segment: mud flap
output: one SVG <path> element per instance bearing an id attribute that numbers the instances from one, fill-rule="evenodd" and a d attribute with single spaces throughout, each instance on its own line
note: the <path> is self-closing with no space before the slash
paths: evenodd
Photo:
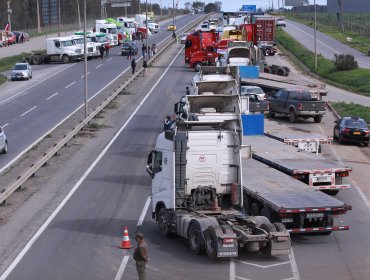
<path id="1" fill-rule="evenodd" d="M 288 232 L 277 232 L 275 233 L 269 233 L 273 235 L 273 238 L 270 239 L 271 244 L 271 256 L 284 255 L 285 255 L 289 254 L 291 247 L 290 237 Z"/>

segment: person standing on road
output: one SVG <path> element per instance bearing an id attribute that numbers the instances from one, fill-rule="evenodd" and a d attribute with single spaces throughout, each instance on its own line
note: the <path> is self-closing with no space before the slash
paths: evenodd
<path id="1" fill-rule="evenodd" d="M 135 237 L 136 241 L 137 241 L 137 245 L 134 252 L 133 259 L 135 259 L 137 272 L 138 272 L 139 280 L 146 280 L 146 270 L 145 272 L 146 265 L 149 260 L 148 253 L 148 248 L 146 243 L 144 239 L 144 235 L 141 233 L 137 233 Z"/>
<path id="2" fill-rule="evenodd" d="M 129 45 L 127 58 L 128 60 L 132 58 L 133 48 L 130 46 Z"/>
<path id="3" fill-rule="evenodd" d="M 151 47 L 152 55 L 154 56 L 156 53 L 156 45 L 154 42 Z"/>
<path id="4" fill-rule="evenodd" d="M 132 74 L 136 73 L 135 72 L 136 64 L 135 56 L 134 58 L 132 58 L 131 62 Z"/>
<path id="5" fill-rule="evenodd" d="M 142 55 L 144 59 L 146 56 L 146 47 L 144 43 L 143 42 L 142 49 Z"/>
<path id="6" fill-rule="evenodd" d="M 172 123 L 171 118 L 168 114 L 165 118 L 164 123 L 164 131 L 170 130 L 171 126 Z"/>
<path id="7" fill-rule="evenodd" d="M 143 72 L 143 76 L 147 76 L 148 74 L 148 69 L 147 71 L 148 66 L 147 59 L 144 59 L 143 61 L 143 65 L 144 71 Z"/>
<path id="8" fill-rule="evenodd" d="M 104 45 L 102 44 L 99 49 L 100 53 L 100 56 L 102 60 L 104 56 L 105 49 Z"/>
<path id="9" fill-rule="evenodd" d="M 106 57 L 109 57 L 110 44 L 108 42 L 105 46 L 106 53 Z"/>

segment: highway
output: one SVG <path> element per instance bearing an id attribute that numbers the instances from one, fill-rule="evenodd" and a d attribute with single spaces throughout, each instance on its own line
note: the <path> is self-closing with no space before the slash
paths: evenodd
<path id="1" fill-rule="evenodd" d="M 33 80 L 27 81 L 9 82 L 1 86 L 0 105 L 0 125 L 4 127 L 9 141 L 9 153 L 0 157 L 0 173 L 37 142 L 49 134 L 53 128 L 62 122 L 83 105 L 84 97 L 83 63 L 74 63 L 65 65 L 61 64 L 39 65 L 33 65 Z M 118 79 L 125 79 L 119 77 L 127 71 L 126 78 L 130 73 L 130 60 L 120 55 L 120 47 L 113 47 L 109 58 L 88 60 L 88 96 L 89 100 L 103 92 L 108 85 Z M 163 41 L 171 37 L 172 33 L 167 31 L 167 23 L 173 20 L 165 20 L 161 25 L 161 32 L 152 35 L 147 42 L 150 46 L 154 41 L 160 48 Z M 176 22 L 178 29 L 201 16 L 198 15 L 177 18 Z M 141 43 L 138 43 L 139 51 L 136 57 L 137 67 L 141 67 Z"/>
<path id="2" fill-rule="evenodd" d="M 316 32 L 317 44 L 317 53 L 328 59 L 334 60 L 334 54 L 349 54 L 353 55 L 355 59 L 358 63 L 359 67 L 370 69 L 370 58 L 364 54 L 334 39 L 319 31 Z M 282 29 L 308 49 L 314 53 L 314 29 L 308 26 L 290 20 L 286 20 L 287 24 Z"/>
<path id="3" fill-rule="evenodd" d="M 145 172 L 146 158 L 154 146 L 156 137 L 163 129 L 163 116 L 172 113 L 174 104 L 182 96 L 195 73 L 183 65 L 183 45 L 174 45 L 168 52 L 168 57 L 161 58 L 150 68 L 148 79 L 139 78 L 130 89 L 134 93 L 126 111 L 117 116 L 117 132 L 112 141 L 102 141 L 102 153 L 92 159 L 84 174 L 77 179 L 70 192 L 42 226 L 27 228 L 30 232 L 30 242 L 17 250 L 21 252 L 14 260 L 0 261 L 0 279 L 138 279 L 132 255 L 133 250 L 120 250 L 123 227 L 128 226 L 132 245 L 134 234 L 139 231 L 143 232 L 148 243 L 150 260 L 147 267 L 148 279 L 228 279 L 233 280 L 308 279 L 363 280 L 368 279 L 370 263 L 370 243 L 368 236 L 370 229 L 370 203 L 369 168 L 370 149 L 353 145 L 334 145 L 324 147 L 323 152 L 326 156 L 351 166 L 353 170 L 348 180 L 353 188 L 340 192 L 336 197 L 354 207 L 347 215 L 339 218 L 337 222 L 352 226 L 349 231 L 335 232 L 328 236 L 292 236 L 293 251 L 287 257 L 265 258 L 257 254 L 244 253 L 236 260 L 223 260 L 211 261 L 204 255 L 193 255 L 184 240 L 176 237 L 166 238 L 160 236 L 156 224 L 151 220 L 150 195 L 150 176 Z M 316 124 L 309 120 L 291 124 L 287 117 L 278 117 L 272 121 L 280 125 L 282 130 L 287 126 L 300 130 L 328 135 L 332 134 L 334 116 L 328 111 L 321 124 Z M 36 207 L 37 201 L 51 191 L 47 189 L 40 194 L 36 194 L 25 202 L 25 207 Z M 18 113 L 37 105 L 31 98 L 23 100 L 32 103 L 26 108 L 27 103 L 18 104 L 21 108 Z M 60 184 L 67 183 L 70 175 L 62 168 L 54 177 L 66 177 Z M 64 77 L 60 84 L 61 89 L 73 81 Z M 110 72 L 107 64 L 98 67 Z M 5 248 L 4 241 L 0 241 L 0 248 Z M 3 225 L 0 229 L 0 236 L 5 231 Z M 33 110 L 23 116 L 33 115 Z M 73 163 L 66 161 L 66 168 Z M 347 92 L 348 99 L 354 96 Z M 56 92 L 49 92 L 48 98 Z M 335 99 L 334 91 L 330 98 Z M 114 60 L 105 63 L 114 64 Z M 104 137 L 104 130 L 99 133 Z M 9 249 L 3 255 L 9 254 Z M 76 157 L 82 156 L 77 152 Z"/>

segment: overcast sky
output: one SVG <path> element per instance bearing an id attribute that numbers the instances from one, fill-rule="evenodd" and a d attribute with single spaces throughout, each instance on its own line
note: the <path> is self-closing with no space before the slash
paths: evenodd
<path id="1" fill-rule="evenodd" d="M 256 5 L 258 9 L 259 8 L 265 9 L 272 5 L 272 1 L 273 1 L 274 8 L 278 6 L 278 1 L 279 1 L 280 6 L 282 1 L 283 0 L 217 0 L 212 1 L 208 0 L 197 0 L 199 1 L 207 3 L 215 3 L 213 2 L 218 1 L 222 2 L 222 10 L 225 11 L 238 11 L 242 6 L 243 5 Z M 162 6 L 168 6 L 168 5 L 172 6 L 172 0 L 151 0 L 152 3 L 158 3 L 158 5 L 161 1 Z M 185 2 L 194 2 L 191 0 L 179 0 L 179 7 L 184 7 Z M 325 5 L 327 4 L 327 0 L 316 0 L 316 4 L 321 5 Z M 314 3 L 314 0 L 309 0 L 309 3 L 312 4 Z M 176 2 L 178 0 L 174 0 L 176 4 Z M 150 0 L 148 0 L 149 3 Z M 140 0 L 143 1 L 145 0 Z"/>

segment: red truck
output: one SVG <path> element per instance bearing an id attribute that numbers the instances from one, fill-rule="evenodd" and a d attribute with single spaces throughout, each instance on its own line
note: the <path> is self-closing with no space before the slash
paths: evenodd
<path id="1" fill-rule="evenodd" d="M 218 35 L 216 32 L 212 31 L 203 31 L 199 31 L 199 30 L 189 35 L 188 34 L 185 44 L 185 63 L 189 63 L 193 53 L 200 51 L 203 51 L 206 47 L 207 46 L 212 45 L 218 41 Z"/>
<path id="2" fill-rule="evenodd" d="M 194 68 L 195 71 L 199 71 L 201 66 L 212 66 L 207 64 L 209 61 L 212 65 L 215 63 L 215 59 L 219 56 L 219 54 L 214 46 L 215 45 L 209 45 L 204 48 L 204 50 L 193 53 L 190 59 L 189 64 L 190 68 Z"/>

